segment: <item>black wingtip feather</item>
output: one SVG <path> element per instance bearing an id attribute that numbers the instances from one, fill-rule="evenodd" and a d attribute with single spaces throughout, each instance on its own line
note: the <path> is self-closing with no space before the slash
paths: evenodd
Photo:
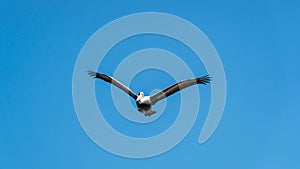
<path id="1" fill-rule="evenodd" d="M 101 79 L 109 83 L 112 83 L 113 79 L 109 76 L 104 74 L 98 73 L 90 70 L 86 71 L 88 72 L 88 75 L 92 76 L 90 77 Z"/>
<path id="2" fill-rule="evenodd" d="M 87 71 L 88 75 L 89 75 L 94 78 L 96 78 L 98 73 L 91 70 L 89 70 Z"/>
<path id="3" fill-rule="evenodd" d="M 197 79 L 197 83 L 204 84 L 205 85 L 211 82 L 211 78 L 213 78 L 208 75 L 204 75 L 206 76 L 203 76 Z"/>

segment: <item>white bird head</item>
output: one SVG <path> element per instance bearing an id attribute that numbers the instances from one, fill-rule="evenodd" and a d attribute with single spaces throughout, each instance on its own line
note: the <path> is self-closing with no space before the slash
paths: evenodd
<path id="1" fill-rule="evenodd" d="M 141 98 L 145 97 L 144 96 L 144 93 L 143 92 L 139 92 L 138 96 L 136 100 L 137 102 L 141 100 Z"/>

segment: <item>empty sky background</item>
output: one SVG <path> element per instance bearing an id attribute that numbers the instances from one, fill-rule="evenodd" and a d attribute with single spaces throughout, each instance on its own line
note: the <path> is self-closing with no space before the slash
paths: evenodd
<path id="1" fill-rule="evenodd" d="M 258 0 L 250 1 L 182 1 L 178 0 L 168 1 L 47 1 L 0 1 L 0 169 L 44 169 L 87 168 L 91 169 L 102 168 L 213 168 L 218 169 L 222 168 L 265 169 L 299 168 L 300 140 L 299 74 L 300 2 L 295 0 L 285 1 Z M 227 80 L 227 101 L 222 121 L 213 136 L 204 144 L 198 144 L 198 137 L 209 107 L 210 86 L 200 87 L 201 103 L 198 117 L 194 126 L 186 138 L 170 151 L 155 157 L 143 159 L 132 159 L 120 157 L 109 153 L 97 146 L 86 134 L 81 127 L 74 110 L 72 98 L 72 78 L 74 66 L 80 50 L 91 35 L 100 28 L 111 21 L 123 16 L 139 12 L 163 12 L 179 16 L 191 22 L 203 31 L 214 45 L 223 63 Z M 96 88 L 98 103 L 110 124 L 118 131 L 131 136 L 140 137 L 149 137 L 164 131 L 173 123 L 177 115 L 180 101 L 180 93 L 168 98 L 166 111 L 157 121 L 144 125 L 130 122 L 120 116 L 114 107 L 110 94 L 110 86 L 97 80 Z M 201 63 L 191 51 L 182 44 L 165 37 L 155 36 L 137 36 L 123 41 L 110 51 L 98 70 L 112 75 L 117 65 L 130 53 L 145 48 L 154 47 L 172 51 L 188 64 L 197 76 L 205 75 L 206 71 Z M 139 73 L 130 86 L 137 92 L 142 89 L 147 95 L 154 89 L 166 87 L 176 82 L 167 74 L 157 70 L 150 70 Z M 146 80 L 144 76 L 161 77 L 163 81 Z"/>

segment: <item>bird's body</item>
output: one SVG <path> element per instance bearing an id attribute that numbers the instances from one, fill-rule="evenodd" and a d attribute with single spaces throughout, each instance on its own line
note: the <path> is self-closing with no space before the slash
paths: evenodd
<path id="1" fill-rule="evenodd" d="M 138 111 L 145 115 L 146 116 L 150 116 L 156 113 L 156 111 L 153 111 L 151 108 L 151 100 L 150 96 L 144 96 L 144 93 L 142 92 L 140 92 L 137 99 L 136 98 L 136 102 L 138 109 Z"/>
<path id="2" fill-rule="evenodd" d="M 140 99 L 139 103 L 144 104 L 149 104 L 150 106 L 151 102 L 150 96 L 144 96 Z"/>
<path id="3" fill-rule="evenodd" d="M 139 103 L 137 103 L 138 111 L 146 116 L 150 116 L 156 113 L 156 111 L 153 111 L 151 108 L 151 104 Z"/>
<path id="4" fill-rule="evenodd" d="M 144 96 L 144 92 L 139 92 L 138 96 L 131 90 L 127 87 L 113 78 L 104 74 L 96 73 L 98 72 L 88 71 L 88 74 L 93 77 L 101 79 L 116 86 L 125 92 L 133 98 L 135 99 L 137 107 L 138 107 L 138 111 L 146 116 L 150 116 L 156 113 L 156 111 L 151 110 L 151 106 L 155 104 L 157 102 L 173 94 L 190 86 L 198 84 L 202 84 L 207 85 L 205 84 L 210 83 L 210 78 L 208 75 L 198 78 L 181 81 L 151 96 Z"/>

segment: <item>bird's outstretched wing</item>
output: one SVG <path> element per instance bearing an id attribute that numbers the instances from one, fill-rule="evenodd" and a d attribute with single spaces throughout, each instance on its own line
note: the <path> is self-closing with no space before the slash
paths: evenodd
<path id="1" fill-rule="evenodd" d="M 198 78 L 186 80 L 182 81 L 171 86 L 151 96 L 150 95 L 151 104 L 153 105 L 157 102 L 177 92 L 178 91 L 182 90 L 193 85 L 199 84 L 203 84 L 205 85 L 209 83 L 210 83 L 211 76 L 208 75 Z"/>
<path id="2" fill-rule="evenodd" d="M 114 85 L 119 88 L 125 92 L 129 95 L 136 100 L 138 96 L 129 88 L 118 81 L 112 77 L 104 74 L 102 74 L 92 71 L 91 72 L 89 69 L 88 74 L 91 76 L 95 78 L 97 78 L 105 81 L 106 82 L 110 83 Z"/>

